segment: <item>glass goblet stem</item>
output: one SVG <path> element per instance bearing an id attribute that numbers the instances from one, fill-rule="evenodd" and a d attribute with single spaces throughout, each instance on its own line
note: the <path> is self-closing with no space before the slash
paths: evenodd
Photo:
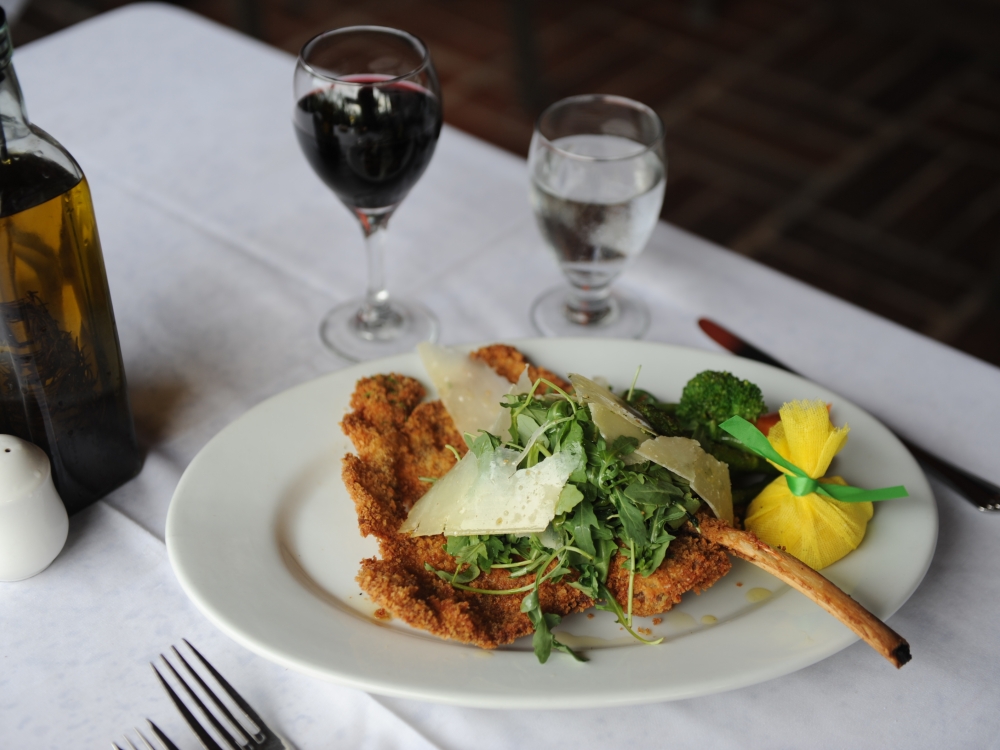
<path id="1" fill-rule="evenodd" d="M 614 300 L 611 296 L 611 278 L 602 284 L 590 285 L 583 285 L 574 282 L 573 274 L 569 274 L 571 283 L 566 298 L 566 317 L 578 325 L 595 325 L 614 313 L 615 309 Z"/>
<path id="2" fill-rule="evenodd" d="M 368 274 L 366 297 L 355 318 L 355 324 L 359 335 L 369 340 L 381 340 L 391 338 L 398 334 L 404 323 L 398 312 L 392 307 L 388 290 L 386 286 L 384 269 L 385 239 L 388 223 L 392 210 L 375 213 L 356 211 L 364 235 Z"/>
<path id="3" fill-rule="evenodd" d="M 569 292 L 566 303 L 566 315 L 574 323 L 581 325 L 594 325 L 605 319 L 614 312 L 614 301 L 610 295 L 610 286 L 606 285 L 598 288 L 570 286 Z"/>

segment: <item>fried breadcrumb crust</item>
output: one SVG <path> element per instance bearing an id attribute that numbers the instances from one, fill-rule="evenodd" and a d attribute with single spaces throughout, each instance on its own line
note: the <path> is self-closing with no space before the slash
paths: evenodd
<path id="1" fill-rule="evenodd" d="M 427 391 L 417 380 L 396 373 L 359 379 L 341 426 L 358 453 L 344 456 L 342 475 L 356 508 L 361 534 L 377 538 L 381 557 L 362 560 L 357 582 L 377 606 L 412 626 L 442 637 L 491 649 L 533 632 L 529 618 L 520 611 L 521 595 L 486 595 L 458 590 L 425 568 L 425 564 L 452 573 L 455 569 L 454 559 L 444 551 L 444 535 L 413 537 L 397 532 L 412 506 L 431 486 L 420 478 L 442 477 L 457 461 L 449 446 L 464 454 L 468 448 L 440 401 L 422 403 Z M 641 615 L 661 613 L 677 603 L 684 592 L 705 590 L 729 570 L 729 560 L 721 548 L 697 536 L 683 534 L 671 543 L 665 563 L 650 577 L 635 576 L 633 613 Z M 566 389 L 570 384 L 550 371 L 530 365 L 519 350 L 503 345 L 492 345 L 471 354 L 514 383 L 528 363 L 531 379 L 542 377 Z M 565 582 L 544 582 L 539 590 L 542 610 L 564 616 L 590 608 L 594 601 Z M 511 579 L 506 570 L 495 570 L 478 578 L 470 585 L 489 590 L 520 588 L 533 582 L 533 575 Z M 628 599 L 628 572 L 622 556 L 615 555 L 607 586 L 624 606 Z"/>
<path id="2" fill-rule="evenodd" d="M 527 364 L 529 378 L 534 383 L 539 377 L 548 380 L 564 390 L 572 390 L 572 384 L 546 368 L 537 367 L 529 362 L 521 351 L 511 346 L 502 344 L 494 344 L 480 349 L 471 353 L 470 357 L 484 362 L 500 375 L 512 383 L 516 383 Z M 546 392 L 547 388 L 544 384 L 537 389 L 540 394 Z"/>
<path id="3" fill-rule="evenodd" d="M 412 505 L 431 486 L 420 477 L 441 477 L 455 464 L 455 456 L 446 446 L 454 446 L 462 455 L 468 449 L 441 402 L 421 403 L 426 391 L 417 380 L 393 373 L 359 380 L 351 400 L 352 411 L 341 422 L 343 430 L 353 442 L 358 455 L 347 454 L 343 461 L 343 479 L 355 503 L 361 534 L 378 538 L 381 557 L 363 560 L 357 580 L 365 593 L 381 608 L 417 628 L 443 637 L 491 649 L 533 632 L 530 620 L 520 610 L 521 596 L 485 595 L 458 590 L 425 569 L 425 563 L 449 572 L 455 571 L 454 559 L 443 550 L 444 536 L 413 537 L 396 532 Z M 565 583 L 545 583 L 539 588 L 542 610 L 563 615 L 585 610 L 594 604 L 590 598 Z M 512 579 L 505 570 L 495 570 L 475 580 L 475 587 L 496 590 L 522 587 L 533 582 L 533 575 Z"/>
<path id="4" fill-rule="evenodd" d="M 682 595 L 692 590 L 698 594 L 709 588 L 731 569 L 731 560 L 722 547 L 684 528 L 677 532 L 678 536 L 669 545 L 667 555 L 661 566 L 648 577 L 635 575 L 633 585 L 633 614 L 637 616 L 651 616 L 665 612 L 681 601 Z M 629 580 L 628 560 L 622 555 L 615 555 L 612 560 L 606 585 L 621 605 L 626 608 L 628 600 Z M 698 514 L 701 522 L 714 521 L 703 514 Z"/>

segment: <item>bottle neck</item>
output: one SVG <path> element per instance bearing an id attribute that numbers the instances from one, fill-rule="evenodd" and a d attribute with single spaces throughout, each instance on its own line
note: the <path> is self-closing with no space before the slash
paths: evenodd
<path id="1" fill-rule="evenodd" d="M 29 122 L 20 86 L 11 60 L 12 46 L 9 30 L 5 18 L 0 17 L 0 158 L 7 160 L 7 144 L 30 134 Z"/>

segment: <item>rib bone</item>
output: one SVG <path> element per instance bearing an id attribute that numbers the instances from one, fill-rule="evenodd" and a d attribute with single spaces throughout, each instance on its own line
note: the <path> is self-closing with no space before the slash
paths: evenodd
<path id="1" fill-rule="evenodd" d="M 699 526 L 703 536 L 725 548 L 732 554 L 759 567 L 808 597 L 846 625 L 860 637 L 898 668 L 911 659 L 909 643 L 842 590 L 815 570 L 781 550 L 770 547 L 750 532 L 735 529 L 715 519 L 704 519 Z"/>

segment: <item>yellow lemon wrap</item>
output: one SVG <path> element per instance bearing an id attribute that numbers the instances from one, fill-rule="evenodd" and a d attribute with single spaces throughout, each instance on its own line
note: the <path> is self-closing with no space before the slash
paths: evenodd
<path id="1" fill-rule="evenodd" d="M 873 514 L 872 502 L 843 502 L 814 493 L 798 496 L 792 494 L 783 475 L 777 478 L 750 503 L 744 525 L 767 544 L 782 548 L 814 569 L 822 569 L 857 548 L 864 536 L 868 522 Z M 776 452 L 813 478 L 827 484 L 847 485 L 841 477 L 823 477 L 833 458 L 847 441 L 849 427 L 835 428 L 831 422 L 826 404 L 822 401 L 793 401 L 780 408 L 781 421 L 770 430 L 768 440 Z M 774 463 L 784 473 L 791 473 Z"/>

